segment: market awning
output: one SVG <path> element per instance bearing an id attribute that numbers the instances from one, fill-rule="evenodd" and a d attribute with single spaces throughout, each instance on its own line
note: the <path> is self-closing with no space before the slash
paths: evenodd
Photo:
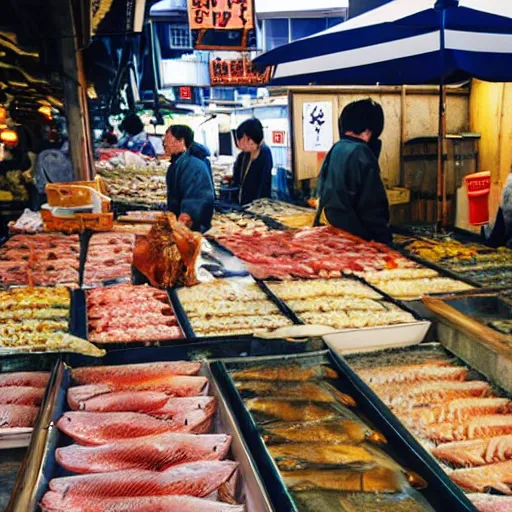
<path id="1" fill-rule="evenodd" d="M 369 85 L 379 84 L 390 85 L 437 83 L 444 77 L 445 82 L 456 82 L 472 77 L 488 81 L 512 81 L 512 3 L 499 0 L 406 0 L 395 0 L 390 3 L 317 34 L 267 52 L 256 59 L 256 64 L 277 66 L 272 83 L 278 85 L 334 84 Z"/>

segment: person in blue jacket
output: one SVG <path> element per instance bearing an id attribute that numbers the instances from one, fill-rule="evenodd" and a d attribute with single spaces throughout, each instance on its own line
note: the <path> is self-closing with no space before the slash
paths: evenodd
<path id="1" fill-rule="evenodd" d="M 259 198 L 271 198 L 271 191 L 273 160 L 271 150 L 264 142 L 264 131 L 261 122 L 256 118 L 245 120 L 237 129 L 236 134 L 237 144 L 241 152 L 238 156 L 235 162 L 233 174 L 233 185 L 239 188 L 239 205 L 245 205 Z"/>
<path id="2" fill-rule="evenodd" d="M 317 189 L 319 200 L 319 206 L 315 223 L 317 225 L 324 214 L 329 224 L 366 240 L 388 244 L 392 244 L 392 235 L 389 225 L 390 215 L 388 199 L 380 173 L 378 158 L 381 148 L 380 136 L 384 127 L 384 116 L 382 106 L 369 99 L 354 102 L 346 106 L 339 119 L 340 141 L 336 143 L 327 155 L 322 166 Z"/>
<path id="3" fill-rule="evenodd" d="M 177 216 L 179 220 L 195 231 L 204 232 L 210 228 L 214 210 L 214 190 L 213 181 L 208 159 L 209 151 L 203 146 L 194 142 L 194 132 L 186 125 L 172 125 L 166 132 L 163 143 L 166 155 L 170 157 L 170 165 L 166 173 L 167 195 L 167 208 Z"/>

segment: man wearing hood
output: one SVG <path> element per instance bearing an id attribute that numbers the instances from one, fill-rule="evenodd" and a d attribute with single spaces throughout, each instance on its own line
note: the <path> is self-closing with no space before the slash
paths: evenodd
<path id="1" fill-rule="evenodd" d="M 388 200 L 380 174 L 378 159 L 381 147 L 380 136 L 384 127 L 384 114 L 381 106 L 370 99 L 350 103 L 343 111 L 339 119 L 340 141 L 335 144 L 326 157 L 320 173 L 318 189 L 319 197 L 319 207 L 315 224 L 317 225 L 324 214 L 329 224 L 349 232 L 368 241 L 372 240 L 390 245 L 392 238 L 389 222 L 390 216 Z"/>
<path id="2" fill-rule="evenodd" d="M 208 150 L 203 146 L 194 142 L 194 132 L 186 125 L 172 125 L 166 132 L 163 143 L 166 155 L 170 157 L 170 165 L 166 174 L 167 192 L 167 208 L 177 216 L 179 220 L 195 231 L 205 232 L 210 228 L 214 209 L 214 187 L 208 157 Z"/>

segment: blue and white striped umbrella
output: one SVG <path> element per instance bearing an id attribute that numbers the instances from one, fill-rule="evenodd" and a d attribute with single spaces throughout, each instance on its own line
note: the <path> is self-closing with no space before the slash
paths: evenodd
<path id="1" fill-rule="evenodd" d="M 258 57 L 255 62 L 260 65 L 272 65 L 276 67 L 272 83 L 276 85 L 305 85 L 309 84 L 326 85 L 372 85 L 376 84 L 389 85 L 441 83 L 453 83 L 472 77 L 488 81 L 512 81 L 512 0 L 395 0 L 380 7 L 320 33 L 277 48 Z"/>

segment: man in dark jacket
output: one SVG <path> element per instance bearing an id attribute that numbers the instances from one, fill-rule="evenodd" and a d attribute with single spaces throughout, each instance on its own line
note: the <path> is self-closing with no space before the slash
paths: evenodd
<path id="1" fill-rule="evenodd" d="M 176 214 L 179 220 L 195 231 L 205 232 L 210 228 L 214 209 L 214 190 L 212 177 L 207 158 L 208 150 L 199 144 L 194 143 L 194 133 L 188 126 L 180 125 L 173 125 L 167 131 L 164 138 L 164 147 L 166 154 L 171 157 L 171 164 L 168 169 L 166 177 L 167 189 L 167 209 Z"/>
<path id="2" fill-rule="evenodd" d="M 389 204 L 380 173 L 378 158 L 381 146 L 379 138 L 384 126 L 384 117 L 382 107 L 370 99 L 350 103 L 343 111 L 339 121 L 339 125 L 341 140 L 335 144 L 328 154 L 321 169 L 318 188 L 319 196 L 319 208 L 316 221 L 317 225 L 323 213 L 330 224 L 365 239 L 388 244 L 393 241 L 389 225 Z"/>
<path id="3" fill-rule="evenodd" d="M 262 123 L 257 119 L 253 118 L 245 121 L 238 127 L 236 132 L 237 144 L 241 152 L 235 161 L 233 177 L 233 185 L 239 188 L 239 204 L 244 205 L 260 198 L 271 198 L 271 187 L 273 162 L 271 150 L 264 142 L 264 133 Z"/>

